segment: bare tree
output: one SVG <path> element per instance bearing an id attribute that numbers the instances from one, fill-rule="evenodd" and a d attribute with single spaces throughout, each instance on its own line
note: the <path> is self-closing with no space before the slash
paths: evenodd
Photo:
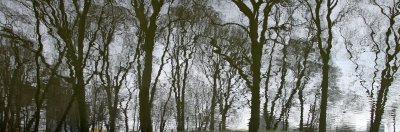
<path id="1" fill-rule="evenodd" d="M 58 32 L 52 32 L 60 38 L 65 45 L 66 51 L 67 64 L 69 65 L 70 74 L 68 78 L 67 76 L 69 82 L 73 84 L 74 92 L 76 98 L 79 105 L 80 125 L 80 131 L 84 132 L 89 130 L 89 124 L 88 107 L 87 109 L 85 90 L 86 81 L 84 73 L 88 56 L 93 45 L 94 37 L 89 38 L 89 43 L 85 43 L 85 37 L 87 37 L 89 33 L 87 31 L 87 21 L 89 10 L 92 4 L 92 0 L 79 1 L 68 2 L 62 1 L 58 2 L 44 1 L 33 1 L 33 7 L 38 15 L 36 16 L 40 16 L 40 21 L 44 24 L 46 28 L 51 29 L 55 28 Z M 94 30 L 94 34 L 96 34 L 96 30 Z"/>
<path id="2" fill-rule="evenodd" d="M 248 25 L 242 25 L 233 23 L 223 24 L 224 25 L 236 25 L 242 28 L 250 38 L 250 49 L 251 59 L 249 63 L 251 72 L 247 74 L 241 69 L 237 69 L 241 76 L 246 82 L 247 86 L 250 90 L 252 95 L 251 98 L 251 114 L 249 126 L 249 131 L 257 131 L 259 127 L 260 103 L 260 93 L 261 71 L 260 72 L 263 50 L 264 45 L 268 39 L 266 33 L 268 30 L 268 21 L 270 13 L 274 6 L 280 2 L 275 0 L 266 2 L 260 1 L 251 0 L 249 5 L 245 4 L 244 0 L 231 0 L 237 7 L 245 16 L 248 20 Z M 229 62 L 231 66 L 239 68 L 236 63 L 229 56 L 225 55 L 222 57 Z M 224 54 L 218 51 L 217 51 L 218 54 Z M 212 45 L 216 46 L 216 43 L 212 44 Z M 261 24 L 259 21 L 261 18 Z M 259 32 L 260 30 L 261 27 L 261 32 Z"/>
<path id="3" fill-rule="evenodd" d="M 139 112 L 140 122 L 140 127 L 142 132 L 152 132 L 151 109 L 152 105 L 150 101 L 150 87 L 152 75 L 153 52 L 155 43 L 155 38 L 157 30 L 157 22 L 161 9 L 164 4 L 164 0 L 152 0 L 150 3 L 149 8 L 145 7 L 148 6 L 144 0 L 133 0 L 131 1 L 139 26 L 139 31 L 144 39 L 143 40 L 143 50 L 145 54 L 144 59 L 144 68 L 141 74 L 141 81 L 139 91 L 139 102 L 140 108 Z M 148 10 L 151 10 L 152 12 L 149 16 L 148 14 Z"/>
<path id="4" fill-rule="evenodd" d="M 384 54 L 384 65 L 381 71 L 379 86 L 379 90 L 377 92 L 376 103 L 374 103 L 371 109 L 372 113 L 371 114 L 371 119 L 373 119 L 371 122 L 370 131 L 376 132 L 380 130 L 379 129 L 387 100 L 388 92 L 393 82 L 394 78 L 394 74 L 397 72 L 399 65 L 397 62 L 397 57 L 400 50 L 400 45 L 398 37 L 399 33 L 396 27 L 396 18 L 399 14 L 398 3 L 394 3 L 389 7 L 379 4 L 377 1 L 373 0 L 372 4 L 380 8 L 381 12 L 385 19 L 384 20 L 389 22 L 387 27 L 385 31 L 384 39 L 382 42 L 377 39 L 374 30 L 370 26 L 371 32 L 370 37 L 373 43 L 376 44 L 378 50 L 383 50 L 380 52 Z M 375 80 L 375 75 L 373 79 Z"/>
<path id="5" fill-rule="evenodd" d="M 329 80 L 329 73 L 330 63 L 329 65 L 331 51 L 333 43 L 333 28 L 334 24 L 331 17 L 333 11 L 337 5 L 339 1 L 337 0 L 328 0 L 324 3 L 323 0 L 315 0 L 315 6 L 314 8 L 314 3 L 308 2 L 310 1 L 305 1 L 309 11 L 311 12 L 311 16 L 312 20 L 315 25 L 317 31 L 316 32 L 316 37 L 318 46 L 322 60 L 323 64 L 322 69 L 321 95 L 320 110 L 321 108 L 321 110 L 319 118 L 319 131 L 322 132 L 326 131 L 326 115 L 328 98 Z M 327 34 L 328 34 L 326 43 L 323 41 L 325 37 L 323 35 L 323 29 L 325 28 L 324 23 L 325 25 L 324 21 L 326 21 Z M 327 11 L 326 18 L 322 19 L 323 15 L 321 15 L 321 11 L 325 8 L 320 8 L 325 4 L 326 4 L 326 8 L 325 10 Z"/>
<path id="6" fill-rule="evenodd" d="M 226 130 L 227 122 L 227 118 L 229 115 L 229 113 L 233 107 L 234 104 L 236 99 L 239 98 L 236 96 L 238 95 L 234 93 L 236 88 L 240 85 L 241 82 L 239 77 L 237 77 L 237 73 L 235 69 L 231 68 L 227 69 L 229 70 L 224 71 L 224 75 L 225 75 L 223 79 L 221 79 L 220 84 L 221 84 L 220 89 L 218 101 L 219 105 L 219 109 L 221 117 L 221 119 L 219 125 L 219 130 Z"/>

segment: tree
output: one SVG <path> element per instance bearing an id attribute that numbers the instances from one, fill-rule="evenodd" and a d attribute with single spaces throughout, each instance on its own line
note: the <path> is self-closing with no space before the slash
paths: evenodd
<path id="1" fill-rule="evenodd" d="M 331 126 L 337 117 L 335 112 L 338 108 L 344 112 L 356 97 L 360 97 L 358 92 L 349 94 L 350 90 L 366 92 L 370 106 L 370 131 L 378 131 L 386 115 L 390 116 L 390 122 L 395 122 L 397 107 L 390 101 L 397 91 L 390 88 L 397 85 L 400 45 L 398 15 L 400 15 L 400 4 L 395 1 L 388 2 L 373 0 L 367 2 L 357 1 L 321 0 L 228 0 L 224 1 L 206 0 L 109 0 L 104 1 L 82 0 L 63 0 L 57 1 L 48 0 L 12 1 L 0 1 L 0 131 L 39 131 L 43 128 L 47 131 L 130 131 L 188 131 L 193 130 L 204 131 L 223 130 L 240 120 L 231 117 L 240 115 L 241 109 L 251 109 L 248 131 L 258 131 L 260 127 L 287 130 L 291 126 L 298 125 L 301 131 L 327 131 L 327 127 L 349 129 L 344 125 Z M 346 51 L 356 73 L 339 71 L 347 71 L 348 67 L 340 66 Z M 362 20 L 366 26 L 354 26 L 352 22 L 359 24 Z M 336 105 L 346 104 L 343 110 Z M 360 105 L 350 107 L 357 111 Z M 350 86 L 355 88 L 350 89 L 340 88 Z M 339 22 L 345 17 L 346 23 Z M 338 34 L 343 38 L 335 39 Z M 328 104 L 335 105 L 331 109 Z"/>
<path id="2" fill-rule="evenodd" d="M 304 100 L 303 91 L 306 83 L 307 77 L 306 78 L 307 71 L 307 67 L 309 55 L 312 49 L 312 44 L 308 43 L 305 41 L 298 41 L 294 40 L 292 48 L 292 53 L 295 53 L 296 59 L 298 59 L 297 64 L 294 65 L 296 69 L 296 73 L 295 71 L 296 76 L 296 80 L 295 87 L 292 92 L 290 97 L 293 97 L 296 91 L 298 90 L 298 96 L 300 103 L 300 117 L 299 130 L 303 130 L 304 124 L 303 116 L 304 114 Z M 299 51 L 303 51 L 303 54 L 296 54 L 296 52 L 298 49 L 302 49 Z M 286 105 L 290 105 L 290 102 L 287 102 Z"/>
<path id="3" fill-rule="evenodd" d="M 326 131 L 326 115 L 328 98 L 329 80 L 329 65 L 331 51 L 333 43 L 333 28 L 334 24 L 331 17 L 333 11 L 337 5 L 338 4 L 338 0 L 328 0 L 324 4 L 323 0 L 315 0 L 315 8 L 309 1 L 305 1 L 309 11 L 311 12 L 311 16 L 312 20 L 315 25 L 317 31 L 316 32 L 316 37 L 319 51 L 323 62 L 322 69 L 321 95 L 320 109 L 321 109 L 320 115 L 319 118 L 319 131 L 322 132 Z M 326 21 L 327 34 L 328 34 L 326 43 L 322 40 L 326 37 L 323 36 L 324 21 Z M 321 12 L 323 8 L 320 8 L 325 4 L 326 4 L 326 10 L 327 12 L 325 20 L 320 18 L 322 17 Z"/>
<path id="4" fill-rule="evenodd" d="M 33 2 L 33 16 L 36 20 L 32 26 L 34 27 L 34 32 L 35 37 L 33 38 L 28 37 L 30 33 L 24 34 L 25 33 L 15 31 L 12 27 L 2 27 L 2 31 L 1 36 L 12 40 L 21 44 L 14 48 L 13 51 L 18 54 L 15 56 L 16 60 L 14 61 L 18 64 L 17 67 L 18 68 L 29 66 L 29 64 L 22 64 L 28 62 L 29 59 L 23 58 L 23 61 L 19 60 L 22 57 L 19 57 L 20 48 L 24 48 L 23 52 L 30 53 L 34 56 L 35 68 L 35 78 L 31 80 L 33 80 L 35 92 L 34 91 L 35 110 L 33 118 L 27 117 L 25 121 L 26 123 L 24 130 L 30 131 L 34 122 L 34 127 L 33 131 L 38 131 L 39 126 L 41 117 L 40 112 L 43 108 L 43 103 L 45 99 L 47 99 L 46 95 L 49 90 L 54 84 L 56 80 L 56 73 L 58 72 L 58 68 L 61 64 L 65 54 L 66 50 L 62 50 L 58 48 L 58 57 L 54 56 L 52 64 L 48 63 L 42 52 L 44 46 L 42 41 L 41 26 L 41 19 L 39 16 L 39 12 L 37 8 L 37 2 Z M 15 103 L 17 112 L 16 113 L 16 122 L 12 123 L 20 130 L 20 122 L 21 124 L 20 115 L 20 100 L 17 99 L 15 102 L 9 102 L 9 104 Z M 61 46 L 59 41 L 55 47 L 62 47 Z M 24 21 L 22 22 L 30 24 L 30 21 Z M 12 82 L 19 81 L 18 77 L 15 81 L 14 78 Z M 20 19 L 20 17 L 10 18 L 13 19 Z M 17 77 L 15 73 L 13 77 Z M 25 82 L 21 82 L 22 84 L 26 84 Z M 47 69 L 51 72 L 46 72 Z M 45 64 L 45 67 L 41 66 Z M 11 84 L 12 87 L 15 84 Z M 24 4 L 23 2 L 20 3 Z"/>
<path id="5" fill-rule="evenodd" d="M 139 88 L 139 101 L 140 111 L 139 109 L 140 127 L 142 132 L 152 132 L 151 110 L 152 102 L 150 102 L 150 87 L 152 75 L 153 57 L 153 53 L 155 42 L 155 38 L 157 30 L 158 25 L 157 24 L 158 17 L 160 13 L 161 9 L 164 4 L 164 0 L 151 0 L 150 4 L 151 8 L 146 9 L 147 3 L 143 0 L 131 0 L 135 15 L 139 25 L 139 34 L 143 37 L 143 50 L 145 54 L 144 59 L 144 65 L 143 63 L 144 68 L 141 74 L 141 82 Z M 149 15 L 147 14 L 147 10 L 152 10 L 152 13 Z M 138 42 L 141 44 L 142 42 Z"/>
<path id="6" fill-rule="evenodd" d="M 92 2 L 91 0 L 86 0 L 79 2 L 76 1 L 72 2 L 59 1 L 61 2 L 41 1 L 33 1 L 33 7 L 36 11 L 38 17 L 45 27 L 50 30 L 57 29 L 57 32 L 51 32 L 53 36 L 59 36 L 55 37 L 57 41 L 61 41 L 65 44 L 67 64 L 69 67 L 70 72 L 69 77 L 66 77 L 69 82 L 73 85 L 74 94 L 78 103 L 79 109 L 79 115 L 80 131 L 85 132 L 89 131 L 89 121 L 88 110 L 86 100 L 86 92 L 85 88 L 87 80 L 85 79 L 84 72 L 87 65 L 87 58 L 94 44 L 95 37 L 86 38 L 90 41 L 85 43 L 85 38 L 91 35 L 95 36 L 98 30 L 92 30 L 94 34 L 90 34 L 87 25 L 87 20 L 90 8 L 91 8 Z M 70 6 L 72 4 L 75 6 Z M 72 12 L 68 11 L 72 10 Z"/>
<path id="7" fill-rule="evenodd" d="M 266 33 L 268 29 L 268 21 L 270 13 L 272 9 L 280 1 L 269 1 L 265 2 L 252 0 L 250 1 L 251 6 L 246 4 L 241 0 L 231 0 L 241 12 L 248 20 L 248 25 L 245 26 L 243 25 L 233 23 L 223 24 L 221 25 L 236 25 L 242 28 L 246 33 L 250 39 L 250 52 L 251 56 L 250 65 L 250 69 L 251 73 L 248 74 L 244 73 L 243 69 L 237 69 L 240 75 L 246 82 L 247 86 L 251 92 L 251 115 L 249 125 L 249 131 L 257 131 L 259 127 L 260 105 L 260 96 L 261 68 L 261 64 L 263 52 L 263 47 L 267 40 Z M 230 65 L 236 68 L 239 68 L 235 62 L 227 55 L 223 55 L 223 58 L 228 61 Z M 216 46 L 216 42 L 211 42 L 212 46 Z M 222 54 L 218 49 L 217 52 L 218 54 Z M 259 19 L 262 19 L 261 23 L 260 24 Z M 250 76 L 253 79 L 249 80 Z M 261 27 L 261 32 L 259 32 L 260 30 Z"/>
<path id="8" fill-rule="evenodd" d="M 116 6 L 112 3 L 108 3 L 104 6 L 95 8 L 95 6 L 91 9 L 92 18 L 97 18 L 103 21 L 93 24 L 98 24 L 99 29 L 98 36 L 99 40 L 95 41 L 98 43 L 97 51 L 98 49 L 98 56 L 96 61 L 95 59 L 94 70 L 99 77 L 101 83 L 101 87 L 104 88 L 107 98 L 107 105 L 109 117 L 109 126 L 108 131 L 114 132 L 116 129 L 117 118 L 119 114 L 118 105 L 120 101 L 120 96 L 119 98 L 120 91 L 126 79 L 129 72 L 132 68 L 133 64 L 131 57 L 135 57 L 134 53 L 130 51 L 126 53 L 127 58 L 117 60 L 112 60 L 110 53 L 115 49 L 111 46 L 119 46 L 113 41 L 116 37 L 116 33 L 118 32 L 118 28 L 130 25 L 129 22 L 124 22 L 124 17 L 129 17 L 127 9 Z M 127 47 L 125 51 L 130 50 L 132 46 L 126 46 L 124 42 L 121 47 Z M 99 16 L 97 16 L 96 12 L 101 12 Z M 132 60 L 135 61 L 135 59 Z"/>
<path id="9" fill-rule="evenodd" d="M 219 130 L 226 130 L 227 122 L 227 118 L 229 115 L 229 113 L 233 106 L 234 101 L 238 98 L 234 90 L 240 85 L 241 81 L 238 80 L 241 78 L 237 77 L 237 73 L 235 69 L 231 68 L 230 68 L 224 71 L 224 73 L 225 75 L 223 79 L 222 78 L 220 84 L 222 84 L 220 89 L 218 101 L 219 105 L 220 115 L 221 113 L 221 118 L 219 126 Z"/>
<path id="10" fill-rule="evenodd" d="M 12 130 L 22 130 L 21 125 L 20 127 L 21 120 L 20 116 L 24 113 L 21 112 L 24 107 L 34 106 L 30 104 L 32 99 L 36 96 L 34 94 L 37 88 L 30 85 L 34 82 L 27 80 L 31 74 L 35 74 L 36 69 L 34 60 L 35 54 L 27 49 L 34 46 L 30 43 L 25 43 L 17 39 L 3 36 L 4 30 L 3 28 L 0 40 L 1 60 L 0 68 L 2 69 L 0 73 L 0 98 L 3 100 L 0 104 L 0 125 L 1 123 L 0 129 L 1 131 Z M 26 48 L 22 47 L 22 45 L 28 46 Z"/>
<path id="11" fill-rule="evenodd" d="M 388 92 L 394 80 L 394 74 L 397 72 L 399 65 L 396 61 L 397 61 L 397 56 L 400 51 L 400 45 L 398 37 L 397 37 L 400 33 L 398 30 L 395 30 L 396 18 L 399 14 L 398 3 L 389 7 L 387 11 L 384 6 L 377 3 L 377 1 L 373 0 L 372 4 L 380 8 L 381 12 L 385 17 L 385 21 L 388 21 L 388 24 L 386 30 L 384 30 L 385 34 L 383 40 L 377 39 L 375 33 L 374 29 L 370 26 L 371 31 L 370 38 L 374 44 L 376 44 L 378 50 L 383 50 L 380 52 L 384 54 L 383 60 L 384 65 L 381 71 L 379 86 L 379 90 L 377 92 L 376 103 L 374 103 L 371 109 L 371 119 L 373 119 L 371 122 L 370 131 L 376 132 L 379 131 L 383 114 L 384 112 L 387 99 Z M 376 73 L 373 79 L 375 80 Z"/>
<path id="12" fill-rule="evenodd" d="M 210 121 L 209 130 L 212 131 L 215 129 L 215 110 L 219 99 L 217 99 L 223 97 L 216 97 L 220 95 L 218 94 L 222 87 L 221 85 L 222 79 L 221 81 L 221 76 L 224 65 L 225 65 L 222 59 L 218 54 L 214 54 L 210 49 L 211 49 L 211 47 L 207 47 L 204 49 L 202 49 L 202 53 L 201 59 L 199 59 L 202 63 L 202 69 L 208 81 L 212 86 L 211 85 L 212 91 L 211 89 L 212 96 L 211 94 L 210 117 Z M 220 102 L 220 105 L 222 105 L 222 102 Z M 226 112 L 225 115 L 226 117 Z"/>
<path id="13" fill-rule="evenodd" d="M 193 53 L 195 52 L 194 45 L 191 40 L 190 34 L 186 34 L 187 30 L 185 24 L 183 24 L 187 22 L 177 23 L 183 27 L 178 26 L 176 31 L 181 32 L 176 34 L 174 42 L 172 49 L 172 53 L 170 53 L 171 59 L 171 76 L 172 81 L 171 83 L 175 97 L 176 108 L 177 112 L 177 131 L 184 131 L 185 121 L 185 101 L 186 91 L 188 80 L 189 69 L 192 63 L 191 61 L 193 57 Z"/>

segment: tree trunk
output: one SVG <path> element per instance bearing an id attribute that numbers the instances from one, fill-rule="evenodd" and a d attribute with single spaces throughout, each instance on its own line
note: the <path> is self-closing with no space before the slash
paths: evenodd
<path id="1" fill-rule="evenodd" d="M 150 88 L 152 71 L 153 59 L 153 52 L 155 40 L 154 40 L 157 27 L 155 24 L 155 20 L 151 25 L 146 33 L 145 43 L 144 46 L 145 56 L 144 69 L 142 75 L 142 80 L 141 87 L 139 91 L 139 105 L 140 105 L 139 110 L 140 116 L 139 114 L 140 126 L 142 132 L 152 132 L 151 110 L 151 105 L 149 101 L 149 92 Z"/>
<path id="2" fill-rule="evenodd" d="M 301 89 L 300 89 L 298 93 L 298 97 L 300 102 L 300 117 L 299 130 L 302 131 L 303 131 L 304 125 L 304 118 L 303 120 L 304 116 L 304 100 L 303 93 L 304 83 Z"/>
<path id="3" fill-rule="evenodd" d="M 220 73 L 219 72 L 219 63 L 215 63 L 214 66 L 214 70 L 215 70 L 214 72 L 213 79 L 212 94 L 210 110 L 210 123 L 209 130 L 212 131 L 214 130 L 215 126 L 214 127 L 215 121 L 215 116 L 214 118 L 215 113 L 215 109 L 217 102 L 216 103 L 217 89 L 217 85 L 218 77 Z"/>
<path id="4" fill-rule="evenodd" d="M 300 63 L 298 64 L 297 69 L 299 72 L 297 77 L 296 86 L 295 84 L 295 89 L 298 89 L 298 98 L 300 102 L 300 117 L 299 130 L 302 131 L 303 129 L 303 120 L 304 106 L 303 91 L 306 81 L 303 82 L 302 80 L 305 75 L 305 70 L 306 72 L 307 66 L 308 56 L 312 47 L 307 47 L 306 51 L 305 49 L 304 59 L 302 63 L 303 66 L 302 69 Z M 292 95 L 291 96 L 292 98 Z"/>
<path id="5" fill-rule="evenodd" d="M 172 94 L 172 88 L 171 88 L 168 94 L 168 95 L 167 99 L 162 108 L 162 112 L 160 122 L 161 122 L 160 125 L 160 132 L 164 132 L 165 127 L 166 123 L 165 116 L 167 110 L 167 106 Z"/>
<path id="6" fill-rule="evenodd" d="M 251 114 L 249 126 L 249 131 L 254 132 L 258 131 L 259 126 L 260 110 L 260 86 L 261 76 L 260 78 L 261 73 L 260 72 L 261 64 L 262 48 L 263 46 L 257 43 L 254 43 L 253 41 L 251 50 L 252 54 L 253 64 L 251 65 L 251 69 L 252 73 L 253 81 L 251 89 L 251 96 L 252 94 L 251 101 Z"/>
<path id="7" fill-rule="evenodd" d="M 252 63 L 250 66 L 252 81 L 246 80 L 246 83 L 250 89 L 252 97 L 251 98 L 251 115 L 249 125 L 249 131 L 254 132 L 258 131 L 259 126 L 260 114 L 260 93 L 261 69 L 261 62 L 263 50 L 263 46 L 266 42 L 266 33 L 268 29 L 268 22 L 269 14 L 272 8 L 277 2 L 273 1 L 264 2 L 267 4 L 261 9 L 262 1 L 258 2 L 252 1 L 251 4 L 252 7 L 247 6 L 243 1 L 235 1 L 235 0 L 231 2 L 233 2 L 248 19 L 249 22 L 248 35 L 250 37 L 251 45 L 251 58 Z M 263 21 L 261 25 L 259 22 L 259 14 L 263 14 L 262 19 Z M 238 72 L 242 74 L 241 77 L 248 77 L 242 73 L 244 72 Z M 259 34 L 259 26 L 261 26 L 261 31 Z M 262 9 L 262 13 L 258 12 Z"/>
<path id="8" fill-rule="evenodd" d="M 271 75 L 270 77 L 272 66 L 273 54 L 275 50 L 276 43 L 275 42 L 271 49 L 270 55 L 269 55 L 270 57 L 268 65 L 268 68 L 266 74 L 266 79 L 264 85 L 265 91 L 264 93 L 265 99 L 263 111 L 264 123 L 268 123 L 269 121 L 268 114 L 269 116 L 268 107 L 268 99 L 269 101 L 268 97 L 269 83 L 270 79 Z"/>
<path id="9" fill-rule="evenodd" d="M 387 77 L 386 79 L 386 73 L 388 69 L 386 69 L 382 72 L 381 87 L 378 92 L 378 94 L 376 106 L 375 113 L 374 111 L 375 117 L 373 121 L 373 124 L 371 124 L 370 131 L 373 132 L 378 132 L 380 127 L 383 114 L 384 113 L 385 105 L 387 97 L 386 97 L 389 90 L 389 86 L 390 86 L 393 80 L 393 78 L 388 79 Z"/>
<path id="10" fill-rule="evenodd" d="M 83 73 L 80 69 L 77 73 L 77 76 L 78 82 L 76 86 L 75 91 L 76 96 L 79 108 L 79 116 L 80 132 L 88 132 L 89 130 L 89 125 L 88 120 L 89 122 L 88 111 L 86 101 L 85 89 L 83 75 Z"/>
<path id="11" fill-rule="evenodd" d="M 145 41 L 152 41 L 150 42 L 146 42 L 145 47 L 146 47 L 145 54 L 145 61 L 141 86 L 139 93 L 139 105 L 140 105 L 139 109 L 140 127 L 142 132 L 152 132 L 151 110 L 150 108 L 151 108 L 149 101 L 149 90 L 151 81 L 152 67 L 152 62 L 153 58 L 152 54 L 154 45 L 154 32 L 149 34 L 153 36 L 152 38 L 149 38 Z M 147 37 L 145 38 L 149 37 L 151 36 L 145 36 Z"/>
<path id="12" fill-rule="evenodd" d="M 80 118 L 79 122 L 80 132 L 89 132 L 89 119 L 87 106 L 86 101 L 85 85 L 84 74 L 85 61 L 84 54 L 84 39 L 86 32 L 86 20 L 91 4 L 91 0 L 85 0 L 84 3 L 82 12 L 79 15 L 78 31 L 77 48 L 78 48 L 77 53 L 77 61 L 73 63 L 75 70 L 75 77 L 77 81 L 74 92 L 75 92 L 79 108 L 79 118 Z M 73 49 L 69 49 L 70 51 L 75 50 Z"/>
<path id="13" fill-rule="evenodd" d="M 110 115 L 110 132 L 115 132 L 116 130 L 116 123 L 118 112 L 118 106 L 117 108 L 118 104 L 117 106 L 119 99 L 119 95 L 118 97 L 119 90 L 117 87 L 116 90 L 113 92 L 115 92 L 114 97 L 112 108 L 111 108 L 109 113 Z"/>
<path id="14" fill-rule="evenodd" d="M 319 120 L 319 131 L 321 132 L 325 132 L 326 130 L 326 119 L 327 113 L 326 115 L 327 109 L 328 96 L 329 80 L 329 56 L 322 56 L 323 60 L 322 75 L 321 92 L 321 97 L 320 108 L 321 110 Z"/>
<path id="15" fill-rule="evenodd" d="M 322 1 L 318 2 L 316 10 L 318 10 L 316 16 L 317 14 L 316 19 L 318 20 L 317 24 L 317 28 L 318 32 L 317 31 L 318 42 L 318 46 L 320 50 L 320 56 L 321 54 L 323 64 L 322 69 L 322 74 L 321 93 L 321 97 L 320 110 L 321 108 L 319 123 L 319 132 L 325 132 L 326 130 L 326 120 L 327 112 L 326 114 L 327 108 L 328 99 L 329 79 L 329 72 L 330 66 L 329 66 L 331 47 L 332 49 L 333 37 L 333 33 L 332 29 L 333 27 L 333 23 L 330 17 L 331 17 L 332 11 L 335 7 L 338 1 L 335 1 L 327 0 L 327 13 L 326 18 L 328 30 L 328 36 L 326 44 L 326 48 L 323 47 L 322 42 L 322 30 L 320 17 L 320 13 L 319 11 L 322 4 Z"/>
<path id="16" fill-rule="evenodd" d="M 227 80 L 227 89 L 223 95 L 223 98 L 220 99 L 220 106 L 221 120 L 219 128 L 221 130 L 225 130 L 226 128 L 226 121 L 228 112 L 231 107 L 232 103 L 235 99 L 234 97 L 230 100 L 229 100 L 231 96 L 231 93 L 230 93 L 232 89 L 234 84 L 232 84 L 232 79 L 235 78 L 236 73 L 235 75 L 236 70 L 234 70 L 230 69 L 228 73 L 226 74 Z"/>
<path id="17" fill-rule="evenodd" d="M 143 46 L 145 54 L 144 59 L 144 68 L 142 74 L 141 82 L 139 90 L 139 114 L 140 128 L 142 132 L 152 132 L 151 105 L 150 98 L 149 93 L 150 95 L 150 87 L 152 75 L 153 57 L 153 53 L 155 42 L 155 35 L 158 27 L 157 25 L 157 21 L 162 5 L 163 7 L 164 1 L 162 0 L 159 1 L 155 0 L 150 3 L 153 8 L 153 12 L 149 18 L 148 18 L 144 8 L 144 3 L 136 0 L 132 0 L 132 5 L 134 6 L 135 12 L 139 21 L 140 27 L 143 32 L 144 30 L 144 37 L 145 37 Z"/>
<path id="18" fill-rule="evenodd" d="M 222 118 L 221 116 L 221 125 L 220 130 L 226 130 L 226 125 L 227 113 L 225 112 L 221 114 Z"/>
<path id="19" fill-rule="evenodd" d="M 372 106 L 372 110 L 376 110 L 374 112 L 375 117 L 370 127 L 370 131 L 373 132 L 378 132 L 380 127 L 383 114 L 385 109 L 385 105 L 387 100 L 387 94 L 389 90 L 389 88 L 392 84 L 394 79 L 393 77 L 396 72 L 399 65 L 395 62 L 391 65 L 392 61 L 398 61 L 396 57 L 400 51 L 400 45 L 397 41 L 395 47 L 391 47 L 390 45 L 391 45 L 390 39 L 392 36 L 392 34 L 396 37 L 396 33 L 393 33 L 393 29 L 395 22 L 395 17 L 398 15 L 392 14 L 391 15 L 389 21 L 389 28 L 386 30 L 385 43 L 387 45 L 386 49 L 385 62 L 385 67 L 383 71 L 381 73 L 381 79 L 380 88 L 378 92 L 377 100 L 375 104 L 377 106 Z M 394 49 L 394 53 L 389 53 L 389 51 L 393 49 Z"/>

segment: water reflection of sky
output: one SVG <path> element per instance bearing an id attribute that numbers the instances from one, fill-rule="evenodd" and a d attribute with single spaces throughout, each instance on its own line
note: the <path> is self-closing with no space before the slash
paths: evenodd
<path id="1" fill-rule="evenodd" d="M 334 43 L 332 55 L 331 64 L 338 67 L 340 69 L 341 73 L 338 84 L 339 89 L 342 91 L 342 99 L 329 103 L 328 112 L 328 129 L 333 130 L 342 127 L 348 128 L 355 131 L 365 131 L 369 128 L 371 104 L 371 100 L 367 97 L 366 90 L 361 85 L 360 78 L 358 76 L 360 71 L 355 71 L 355 67 L 354 60 L 349 59 L 349 55 L 346 50 L 344 37 L 349 37 L 355 40 L 362 40 L 370 33 L 369 29 L 365 26 L 361 18 L 357 17 L 353 17 L 347 20 L 345 24 L 339 25 L 350 30 L 347 32 L 338 32 L 340 31 L 335 29 Z M 400 90 L 396 89 L 399 85 L 399 81 L 396 78 L 389 92 L 388 99 L 382 121 L 382 128 L 391 132 L 394 130 L 394 124 L 393 115 L 400 112 L 397 109 L 393 111 L 394 107 L 399 107 Z M 375 53 L 371 52 L 371 48 L 366 46 L 359 47 L 353 47 L 355 50 L 366 51 L 358 54 L 356 62 L 360 65 L 361 72 L 368 71 L 361 76 L 367 83 L 371 83 L 374 66 L 374 62 Z M 225 20 L 240 23 L 246 23 L 245 19 L 241 18 L 240 12 L 237 12 L 235 5 L 230 3 L 228 4 L 214 4 L 216 10 L 221 12 Z M 241 116 L 236 123 L 231 124 L 231 128 L 236 129 L 247 129 L 248 121 L 250 117 L 250 108 L 241 109 Z M 369 15 L 381 15 L 379 11 L 374 11 L 379 9 L 373 6 L 360 1 L 360 7 Z M 296 116 L 300 113 L 298 108 L 291 108 L 290 126 L 294 128 L 298 127 L 299 117 Z M 400 125 L 399 118 L 397 115 L 396 120 L 396 127 L 400 132 Z M 378 24 L 382 27 L 385 23 L 383 22 Z M 371 88 L 370 84 L 366 84 L 368 88 Z M 344 36 L 340 36 L 339 33 L 343 33 Z M 377 93 L 376 86 L 374 93 Z M 308 115 L 304 115 L 306 119 Z"/>

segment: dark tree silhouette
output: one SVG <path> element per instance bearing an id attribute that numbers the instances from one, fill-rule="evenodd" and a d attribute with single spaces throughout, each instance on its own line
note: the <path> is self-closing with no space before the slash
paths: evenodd
<path id="1" fill-rule="evenodd" d="M 165 3 L 164 0 L 153 0 L 149 3 L 151 7 L 147 8 L 147 5 L 144 0 L 132 0 L 132 7 L 133 5 L 135 15 L 139 25 L 139 29 L 140 37 L 143 37 L 143 50 L 145 54 L 144 59 L 144 65 L 143 63 L 144 68 L 141 74 L 141 82 L 139 88 L 139 105 L 140 111 L 139 109 L 140 127 L 142 132 L 152 132 L 151 109 L 152 105 L 150 101 L 150 88 L 152 75 L 153 57 L 153 53 L 155 42 L 155 38 L 157 30 L 158 24 L 157 26 L 157 21 L 162 7 Z M 152 10 L 152 13 L 149 15 L 147 14 L 147 10 Z"/>

